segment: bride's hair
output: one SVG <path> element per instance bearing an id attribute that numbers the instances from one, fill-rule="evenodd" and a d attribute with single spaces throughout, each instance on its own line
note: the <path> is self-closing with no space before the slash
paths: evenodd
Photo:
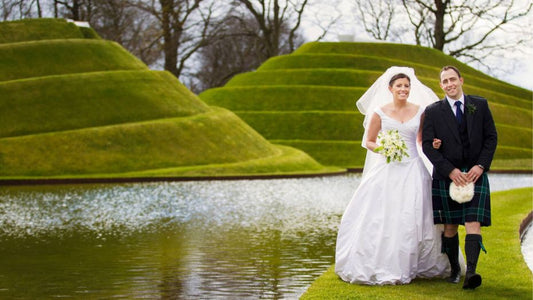
<path id="1" fill-rule="evenodd" d="M 409 82 L 411 82 L 410 77 L 403 73 L 399 73 L 393 76 L 392 77 L 389 82 L 389 86 L 392 87 L 395 81 L 402 78 L 406 78 Z"/>

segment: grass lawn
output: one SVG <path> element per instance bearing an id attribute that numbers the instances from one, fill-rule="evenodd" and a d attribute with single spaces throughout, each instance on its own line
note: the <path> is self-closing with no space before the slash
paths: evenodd
<path id="1" fill-rule="evenodd" d="M 475 290 L 462 290 L 462 283 L 455 285 L 448 283 L 442 279 L 435 279 L 429 280 L 417 279 L 406 285 L 371 286 L 355 285 L 347 283 L 338 278 L 334 271 L 334 265 L 317 279 L 300 299 L 442 299 L 533 299 L 532 281 L 533 277 L 522 256 L 518 231 L 520 223 L 532 209 L 533 187 L 492 193 L 492 226 L 482 229 L 483 240 L 488 252 L 487 254 L 481 253 L 477 270 L 483 277 L 483 284 Z M 460 243 L 464 248 L 464 228 L 460 226 Z"/>

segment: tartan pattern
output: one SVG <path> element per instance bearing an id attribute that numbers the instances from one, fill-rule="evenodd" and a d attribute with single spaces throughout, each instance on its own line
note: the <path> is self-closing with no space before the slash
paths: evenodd
<path id="1" fill-rule="evenodd" d="M 491 226 L 490 195 L 490 191 L 488 177 L 484 172 L 479 180 L 475 183 L 474 196 L 470 202 L 462 203 L 458 203 L 452 200 L 449 195 L 449 187 L 452 180 L 438 180 L 434 179 L 432 185 L 433 214 L 434 224 L 457 224 L 464 225 L 465 222 L 480 222 L 481 226 Z"/>

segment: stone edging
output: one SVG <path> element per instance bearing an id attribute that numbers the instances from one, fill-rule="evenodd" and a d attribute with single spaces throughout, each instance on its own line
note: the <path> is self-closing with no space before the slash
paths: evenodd
<path id="1" fill-rule="evenodd" d="M 192 176 L 174 177 L 170 176 L 164 177 L 125 177 L 103 178 L 54 178 L 32 179 L 0 179 L 0 186 L 40 185 L 80 184 L 130 183 L 153 182 L 195 181 L 207 181 L 230 180 L 255 180 L 274 179 L 303 178 L 333 176 L 343 175 L 349 173 L 358 173 L 362 172 L 362 168 L 349 168 L 344 171 L 322 173 L 302 174 L 281 174 L 259 175 L 246 175 L 224 176 Z M 509 174 L 531 174 L 533 171 L 521 170 L 491 170 L 490 173 Z"/>
<path id="2" fill-rule="evenodd" d="M 533 211 L 531 211 L 522 221 L 520 224 L 519 229 L 519 233 L 520 239 L 522 242 L 523 238 L 523 237 L 527 230 L 529 225 L 532 223 L 533 219 Z"/>
<path id="3" fill-rule="evenodd" d="M 250 180 L 273 179 L 303 178 L 318 177 L 344 175 L 350 171 L 346 171 L 306 174 L 273 174 L 269 175 L 239 176 L 199 176 L 177 177 L 126 177 L 104 178 L 54 178 L 32 179 L 0 179 L 0 186 L 40 185 L 82 184 L 130 183 L 153 182 L 163 182 L 186 181 L 208 181 L 231 180 Z"/>

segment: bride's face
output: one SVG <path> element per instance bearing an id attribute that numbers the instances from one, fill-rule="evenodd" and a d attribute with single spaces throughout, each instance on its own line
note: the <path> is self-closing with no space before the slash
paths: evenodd
<path id="1" fill-rule="evenodd" d="M 402 100 L 407 101 L 410 91 L 410 83 L 408 79 L 406 78 L 399 78 L 393 82 L 392 86 L 389 86 L 389 90 L 390 90 L 395 100 Z"/>

